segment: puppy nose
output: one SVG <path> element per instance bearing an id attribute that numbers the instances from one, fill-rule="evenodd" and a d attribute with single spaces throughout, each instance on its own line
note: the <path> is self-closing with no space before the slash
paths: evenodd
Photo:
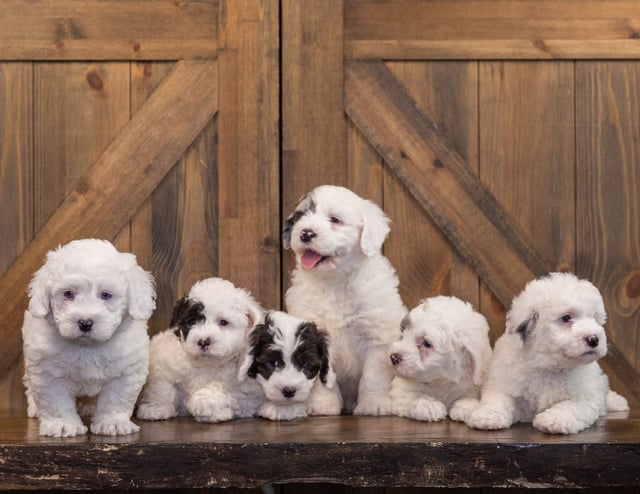
<path id="1" fill-rule="evenodd" d="M 300 239 L 303 243 L 307 243 L 311 241 L 312 239 L 316 237 L 316 233 L 312 230 L 308 229 L 303 229 L 300 234 Z"/>
<path id="2" fill-rule="evenodd" d="M 584 338 L 586 342 L 589 347 L 593 348 L 597 347 L 599 343 L 599 338 L 597 337 L 599 336 L 591 335 Z"/>
<path id="3" fill-rule="evenodd" d="M 78 325 L 79 329 L 83 332 L 87 332 L 91 331 L 93 323 L 93 319 L 81 319 L 79 320 L 78 321 Z"/>
<path id="4" fill-rule="evenodd" d="M 198 340 L 197 345 L 202 349 L 204 349 L 208 347 L 211 343 L 210 337 L 205 339 L 202 339 Z"/>
<path id="5" fill-rule="evenodd" d="M 397 353 L 394 353 L 390 355 L 390 359 L 392 363 L 394 366 L 399 364 L 402 360 L 402 359 L 401 355 Z"/>
<path id="6" fill-rule="evenodd" d="M 290 387 L 285 387 L 282 389 L 282 393 L 285 398 L 291 398 L 295 396 L 296 392 L 296 388 Z"/>

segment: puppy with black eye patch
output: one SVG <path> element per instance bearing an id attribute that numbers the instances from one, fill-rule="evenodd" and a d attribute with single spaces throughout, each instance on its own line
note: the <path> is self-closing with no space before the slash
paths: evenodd
<path id="1" fill-rule="evenodd" d="M 314 324 L 278 311 L 273 311 L 266 314 L 264 321 L 254 327 L 249 338 L 249 351 L 240 370 L 239 378 L 243 380 L 247 377 L 257 380 L 260 384 L 268 401 L 259 408 L 258 415 L 273 420 L 289 420 L 307 415 L 307 408 L 309 399 L 318 387 L 332 388 L 335 383 L 336 376 L 331 367 L 329 335 Z"/>
<path id="2" fill-rule="evenodd" d="M 264 396 L 258 384 L 252 381 L 237 383 L 238 370 L 244 358 L 248 333 L 262 315 L 262 309 L 249 293 L 220 278 L 210 278 L 195 283 L 188 294 L 175 303 L 170 327 L 151 339 L 149 376 L 137 412 L 138 418 L 149 420 L 162 420 L 181 415 L 190 415 L 200 422 L 220 422 L 239 417 L 253 416 L 264 401 Z"/>
<path id="3" fill-rule="evenodd" d="M 547 276 L 531 281 L 513 301 L 507 319 L 505 333 L 497 340 L 487 379 L 482 388 L 480 404 L 464 419 L 469 426 L 479 429 L 501 429 L 510 427 L 514 422 L 532 422 L 533 426 L 544 432 L 554 434 L 574 434 L 590 426 L 608 411 L 621 411 L 629 409 L 626 399 L 610 390 L 608 379 L 596 361 L 607 353 L 607 340 L 603 325 L 607 319 L 602 295 L 593 284 L 570 273 L 552 273 Z"/>

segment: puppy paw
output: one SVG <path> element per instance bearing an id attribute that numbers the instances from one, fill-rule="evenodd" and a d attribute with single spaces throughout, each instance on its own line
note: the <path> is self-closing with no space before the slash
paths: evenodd
<path id="1" fill-rule="evenodd" d="M 98 418 L 94 418 L 94 421 L 91 425 L 91 432 L 95 434 L 112 436 L 119 435 L 125 435 L 138 432 L 141 428 L 132 422 L 126 415 L 118 414 L 116 415 L 109 415 Z"/>
<path id="2" fill-rule="evenodd" d="M 563 411 L 551 408 L 540 413 L 534 417 L 532 425 L 540 431 L 551 434 L 574 434 L 592 425 L 579 420 L 574 416 Z"/>
<path id="3" fill-rule="evenodd" d="M 465 423 L 472 428 L 486 430 L 495 430 L 509 428 L 512 423 L 512 419 L 509 414 L 503 411 L 481 406 L 472 411 Z"/>
<path id="4" fill-rule="evenodd" d="M 392 414 L 392 399 L 387 395 L 377 394 L 373 395 L 368 395 L 359 399 L 357 404 L 353 411 L 354 415 L 383 416 Z"/>
<path id="5" fill-rule="evenodd" d="M 145 420 L 166 420 L 175 417 L 177 413 L 174 407 L 166 405 L 154 403 L 141 403 L 138 407 L 136 417 Z"/>
<path id="6" fill-rule="evenodd" d="M 60 418 L 54 418 L 40 419 L 39 426 L 39 432 L 41 436 L 60 437 L 73 437 L 77 435 L 83 435 L 87 433 L 88 429 L 78 417 L 77 419 L 71 418 L 66 419 Z"/>
<path id="7" fill-rule="evenodd" d="M 452 420 L 462 422 L 466 422 L 469 418 L 472 412 L 477 408 L 478 408 L 480 403 L 478 399 L 472 398 L 464 398 L 459 400 L 454 403 L 449 411 L 449 416 Z"/>
<path id="8" fill-rule="evenodd" d="M 189 399 L 187 403 L 187 408 L 196 421 L 204 423 L 210 423 L 226 421 L 233 419 L 234 415 L 230 397 L 223 393 L 212 393 L 205 390 L 200 390 L 193 394 Z"/>
<path id="9" fill-rule="evenodd" d="M 307 405 L 307 414 L 313 416 L 323 416 L 340 415 L 342 410 L 342 405 L 340 401 L 337 397 L 332 396 L 328 397 L 324 397 L 321 399 L 315 399 L 311 398 Z"/>
<path id="10" fill-rule="evenodd" d="M 416 420 L 425 421 L 440 421 L 447 417 L 447 410 L 445 405 L 441 402 L 436 400 L 422 398 L 417 400 L 414 407 L 410 412 L 410 416 Z"/>
<path id="11" fill-rule="evenodd" d="M 306 416 L 306 410 L 304 404 L 298 405 L 289 405 L 282 406 L 271 402 L 267 402 L 259 408 L 258 415 L 260 416 L 274 421 L 291 420 L 297 418 Z"/>

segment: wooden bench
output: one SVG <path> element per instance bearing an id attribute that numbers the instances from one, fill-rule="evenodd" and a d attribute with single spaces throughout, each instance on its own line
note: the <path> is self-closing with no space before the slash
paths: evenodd
<path id="1" fill-rule="evenodd" d="M 140 434 L 115 438 L 90 435 L 65 439 L 38 437 L 38 421 L 11 415 L 0 419 L 0 489 L 97 489 L 255 487 L 270 483 L 313 482 L 334 483 L 360 487 L 376 486 L 481 487 L 619 487 L 640 486 L 640 409 L 627 413 L 611 414 L 586 431 L 572 436 L 552 436 L 541 433 L 526 424 L 519 424 L 508 430 L 495 432 L 476 431 L 454 422 L 426 423 L 395 417 L 316 417 L 287 422 L 272 422 L 260 419 L 245 419 L 219 424 L 200 424 L 188 418 L 159 422 L 142 422 Z"/>

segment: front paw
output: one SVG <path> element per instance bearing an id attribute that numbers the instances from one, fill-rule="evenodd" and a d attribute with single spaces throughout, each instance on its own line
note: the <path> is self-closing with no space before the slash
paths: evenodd
<path id="1" fill-rule="evenodd" d="M 139 418 L 145 420 L 164 420 L 172 418 L 176 416 L 177 412 L 174 406 L 155 403 L 141 403 L 138 407 L 136 415 Z"/>
<path id="2" fill-rule="evenodd" d="M 290 405 L 279 405 L 272 402 L 268 402 L 261 406 L 258 412 L 259 416 L 275 421 L 290 420 L 297 418 L 306 416 L 306 408 L 304 404 Z"/>
<path id="3" fill-rule="evenodd" d="M 449 411 L 449 416 L 452 420 L 462 422 L 466 422 L 469 418 L 471 414 L 475 409 L 479 407 L 480 403 L 479 399 L 471 398 L 464 398 L 459 400 L 454 403 Z"/>
<path id="4" fill-rule="evenodd" d="M 535 416 L 532 425 L 540 431 L 551 434 L 574 434 L 590 426 L 592 424 L 587 424 L 582 421 L 578 420 L 573 415 L 561 410 L 555 410 L 551 408 L 544 411 Z"/>
<path id="5" fill-rule="evenodd" d="M 512 423 L 512 417 L 505 411 L 480 406 L 471 412 L 468 418 L 465 422 L 469 426 L 476 429 L 489 430 L 495 430 L 509 428 Z"/>
<path id="6" fill-rule="evenodd" d="M 392 414 L 392 401 L 390 396 L 382 394 L 370 394 L 358 399 L 358 402 L 353 412 L 354 415 L 383 416 Z"/>
<path id="7" fill-rule="evenodd" d="M 96 417 L 91 425 L 91 432 L 95 434 L 112 436 L 119 435 L 125 435 L 135 433 L 139 431 L 140 427 L 132 422 L 127 415 L 118 414 L 100 417 Z"/>
<path id="8" fill-rule="evenodd" d="M 342 410 L 342 404 L 340 398 L 334 395 L 326 395 L 318 399 L 311 398 L 307 405 L 307 411 L 308 415 L 317 416 L 325 416 L 340 415 Z"/>
<path id="9" fill-rule="evenodd" d="M 436 400 L 421 398 L 416 401 L 414 407 L 409 412 L 409 416 L 415 420 L 426 421 L 440 421 L 447 417 L 447 410 L 445 405 L 441 402 Z"/>
<path id="10" fill-rule="evenodd" d="M 41 418 L 39 424 L 39 432 L 41 436 L 60 437 L 73 437 L 77 435 L 82 435 L 86 434 L 88 429 L 82 422 L 79 417 L 75 418 Z"/>
<path id="11" fill-rule="evenodd" d="M 230 397 L 224 393 L 211 392 L 207 390 L 198 390 L 191 396 L 187 402 L 187 408 L 189 412 L 198 422 L 209 423 L 227 421 L 234 418 L 234 414 Z"/>

